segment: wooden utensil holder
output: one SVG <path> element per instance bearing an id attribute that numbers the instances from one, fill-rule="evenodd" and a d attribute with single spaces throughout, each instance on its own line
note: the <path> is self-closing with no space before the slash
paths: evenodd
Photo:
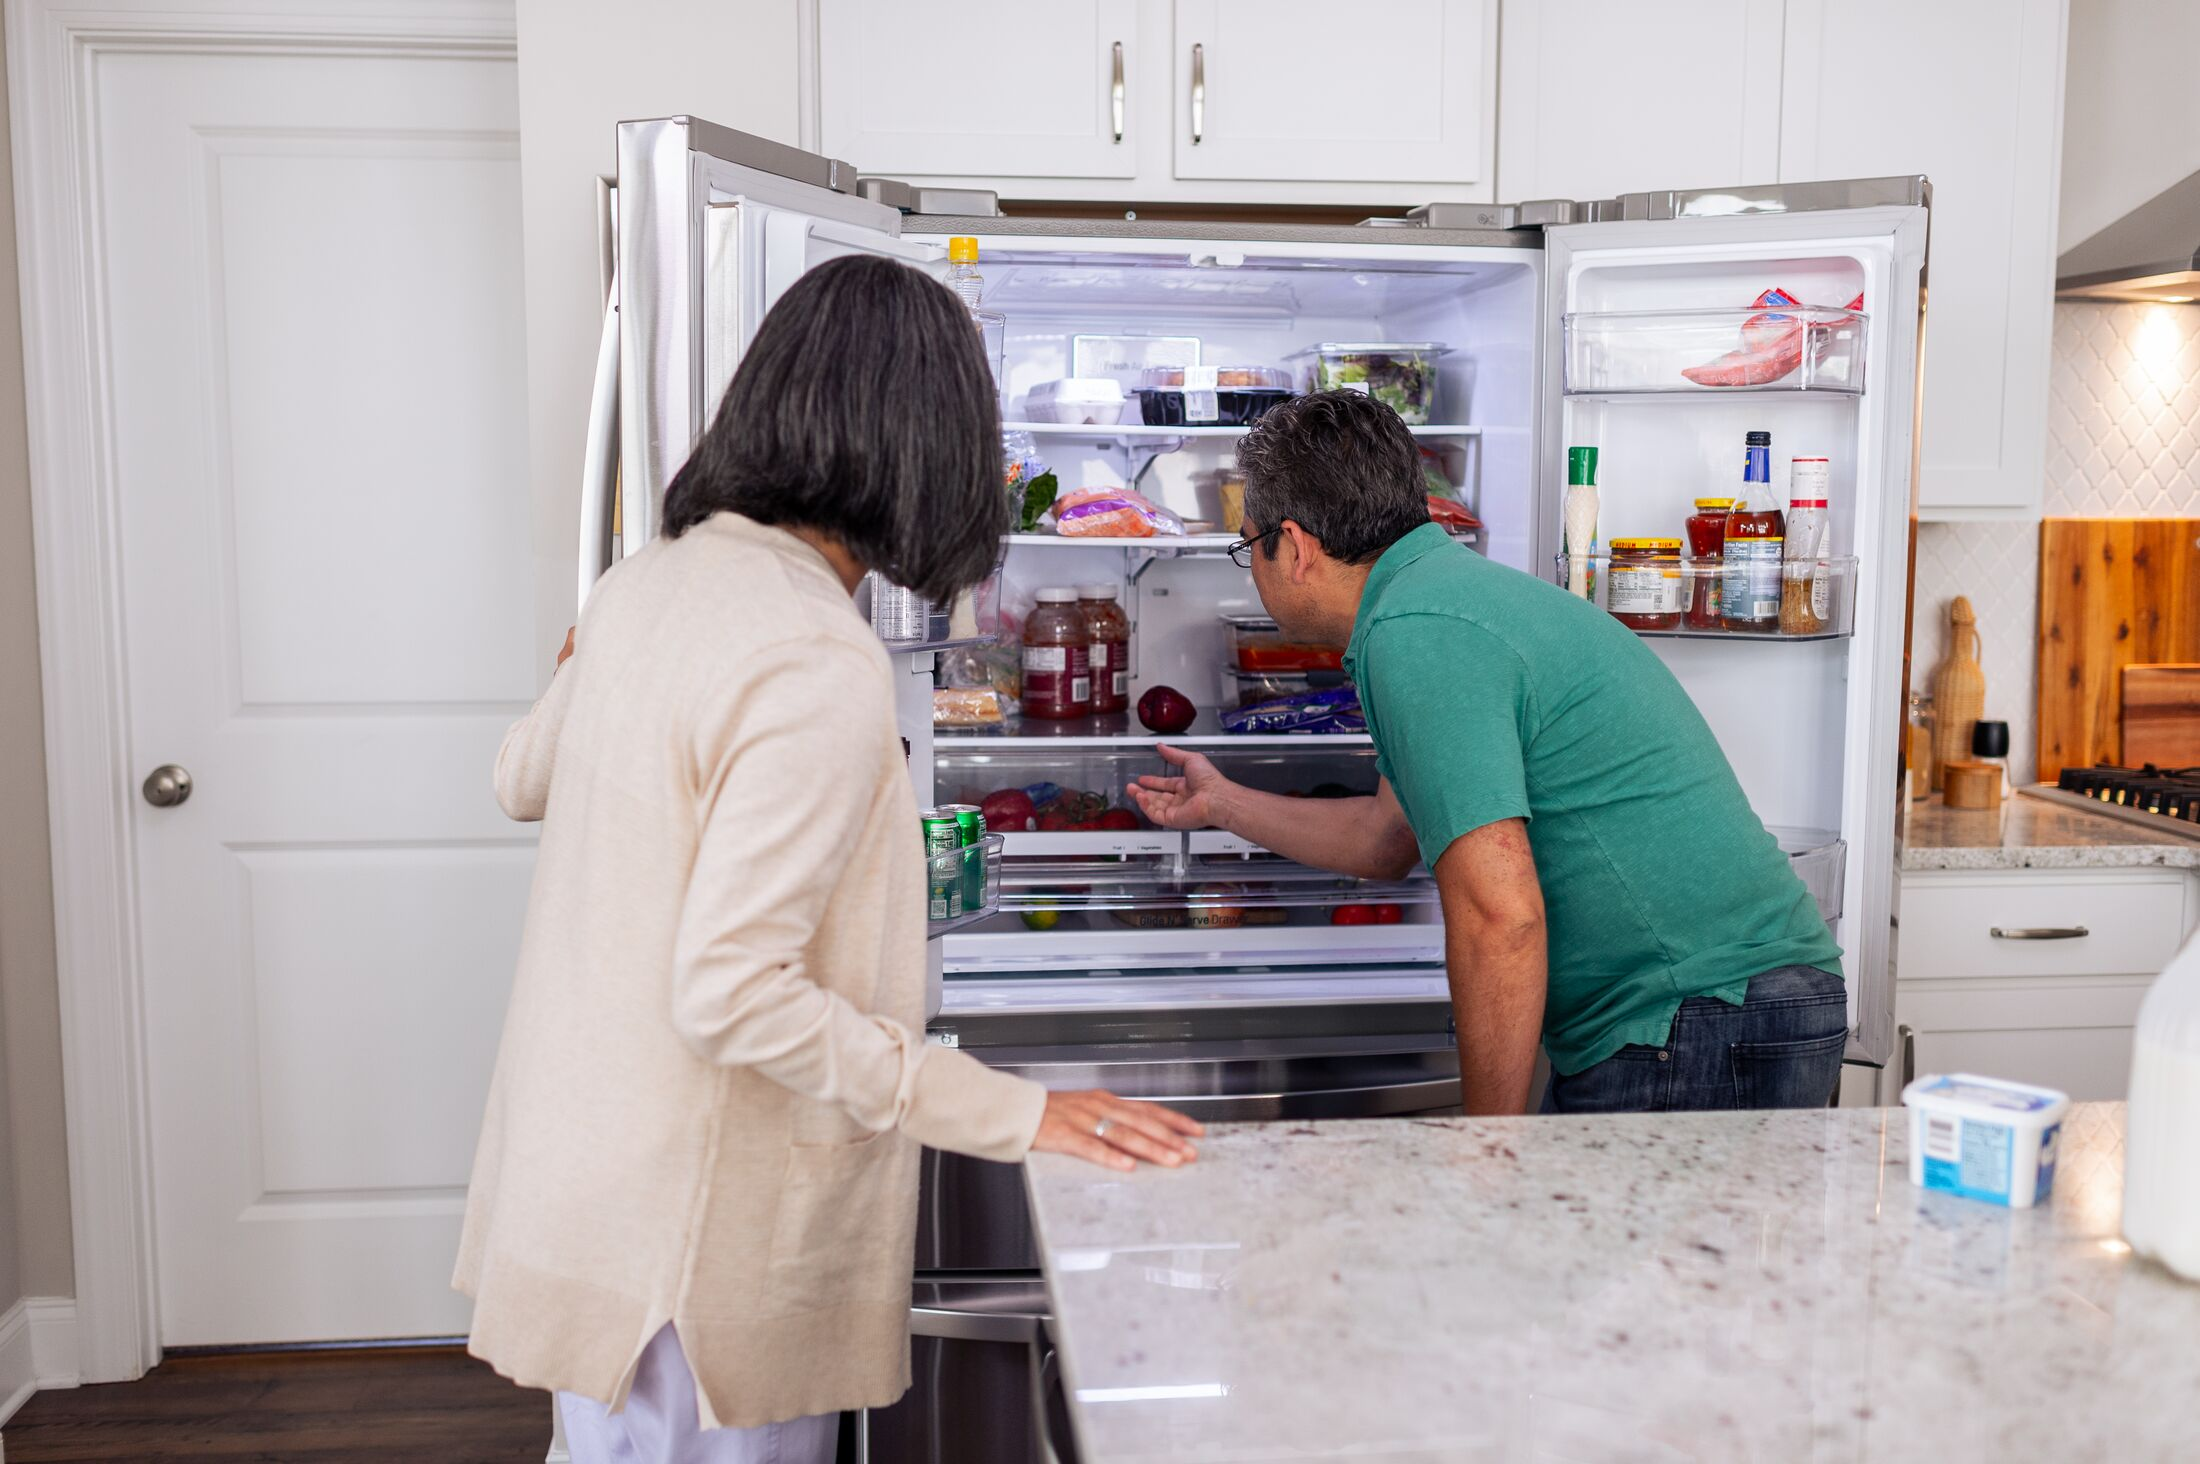
<path id="1" fill-rule="evenodd" d="M 1943 798 L 1947 807 L 1967 809 L 1986 809 L 1996 807 L 2002 800 L 2002 768 L 1997 764 L 1974 761 L 1951 761 L 1942 765 Z"/>

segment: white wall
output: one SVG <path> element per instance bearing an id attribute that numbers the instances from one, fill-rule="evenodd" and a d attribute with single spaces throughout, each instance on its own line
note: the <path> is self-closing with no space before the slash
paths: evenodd
<path id="1" fill-rule="evenodd" d="M 2200 88 L 2192 84 L 2192 61 L 2200 51 L 2200 5 L 2191 0 L 2071 0 L 2058 246 L 2065 251 L 2200 166 Z"/>
<path id="2" fill-rule="evenodd" d="M 791 144 L 799 144 L 798 4 L 788 0 L 620 0 L 517 0 L 531 447 L 539 622 L 563 626 L 572 618 L 580 470 L 591 376 L 601 324 L 594 180 L 615 171 L 614 126 L 618 121 L 686 113 Z M 545 676 L 557 646 L 541 647 Z"/>
<path id="3" fill-rule="evenodd" d="M 71 1296 L 74 1290 L 39 661 L 12 186 L 4 76 L 0 63 L 0 1146 L 0 1167 L 10 1171 L 0 1189 L 0 1312 L 19 1295 Z"/>

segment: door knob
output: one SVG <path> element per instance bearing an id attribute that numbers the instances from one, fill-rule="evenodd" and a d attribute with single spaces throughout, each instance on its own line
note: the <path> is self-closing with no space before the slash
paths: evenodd
<path id="1" fill-rule="evenodd" d="M 179 765 L 169 764 L 157 768 L 147 777 L 142 786 L 143 795 L 148 802 L 157 807 L 172 807 L 186 802 L 192 791 L 192 779 L 188 771 Z"/>

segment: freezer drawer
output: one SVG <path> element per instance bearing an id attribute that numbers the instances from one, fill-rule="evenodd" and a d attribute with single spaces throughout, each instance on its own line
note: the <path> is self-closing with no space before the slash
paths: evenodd
<path id="1" fill-rule="evenodd" d="M 1056 1431 L 1048 1429 L 1049 1393 L 1059 1392 L 1042 1278 L 1035 1274 L 977 1281 L 919 1276 L 913 1291 L 911 1318 L 911 1388 L 897 1404 L 860 1415 L 858 1459 L 865 1464 L 1030 1464 L 1075 1458 L 1067 1446 L 1066 1415 L 1055 1399 Z"/>
<path id="2" fill-rule="evenodd" d="M 1123 1096 L 1159 1100 L 1209 1122 L 1307 1118 L 1393 1117 L 1453 1108 L 1460 1102 L 1458 1054 L 1447 1032 L 1329 1041 L 1286 1039 L 1259 1044 L 1165 1043 L 1078 1048 L 992 1049 L 975 1052 L 991 1064 L 1058 1089 L 1104 1087 Z M 1027 1212 L 1021 1167 L 926 1150 L 923 1159 L 917 1249 L 918 1271 L 1009 1271 L 1037 1268 L 1039 1260 Z"/>

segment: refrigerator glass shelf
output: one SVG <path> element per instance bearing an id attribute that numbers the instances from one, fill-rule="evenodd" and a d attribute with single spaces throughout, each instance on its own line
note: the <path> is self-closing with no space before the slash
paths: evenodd
<path id="1" fill-rule="evenodd" d="M 1003 836 L 989 833 L 980 843 L 927 856 L 927 939 L 935 939 L 979 923 L 999 913 L 1002 898 Z"/>
<path id="2" fill-rule="evenodd" d="M 1594 605 L 1619 615 L 1614 600 L 1642 619 L 1671 620 L 1670 624 L 1629 624 L 1629 628 L 1645 638 L 1710 640 L 1766 644 L 1843 639 L 1853 634 L 1859 559 L 1855 556 L 1826 556 L 1810 561 L 1811 573 L 1799 580 L 1795 597 L 1787 593 L 1786 571 L 1801 565 L 1782 564 L 1783 622 L 1790 628 L 1753 631 L 1690 623 L 1690 619 L 1709 620 L 1712 597 L 1724 584 L 1728 570 L 1724 559 L 1677 557 L 1658 566 L 1621 564 L 1616 587 L 1610 553 L 1580 556 L 1578 564 L 1586 569 L 1586 598 Z M 1570 585 L 1577 558 L 1562 554 L 1554 557 L 1554 581 L 1562 587 Z"/>
<path id="3" fill-rule="evenodd" d="M 1100 443 L 1209 438 L 1232 439 L 1244 437 L 1252 426 L 1154 426 L 1142 424 L 1084 424 L 1037 422 L 1003 422 L 1003 430 L 1025 432 L 1038 436 Z M 1466 424 L 1433 424 L 1407 427 L 1416 438 L 1459 438 L 1481 435 L 1482 427 Z"/>
<path id="4" fill-rule="evenodd" d="M 935 746 L 944 752 L 950 748 L 1013 745 L 1066 748 L 1089 747 L 1149 748 L 1159 743 L 1204 748 L 1283 748 L 1328 749 L 1372 746 L 1368 734 L 1234 734 L 1223 731 L 1214 710 L 1202 708 L 1190 728 L 1181 734 L 1163 735 L 1147 731 L 1128 711 L 1059 721 L 1013 717 L 992 728 L 943 728 L 935 731 Z"/>
<path id="5" fill-rule="evenodd" d="M 1563 320 L 1564 393 L 1570 397 L 1681 396 L 1700 398 L 1747 393 L 1812 393 L 1853 397 L 1863 393 L 1867 316 L 1839 307 L 1792 305 L 1767 309 L 1762 307 L 1568 313 Z"/>

